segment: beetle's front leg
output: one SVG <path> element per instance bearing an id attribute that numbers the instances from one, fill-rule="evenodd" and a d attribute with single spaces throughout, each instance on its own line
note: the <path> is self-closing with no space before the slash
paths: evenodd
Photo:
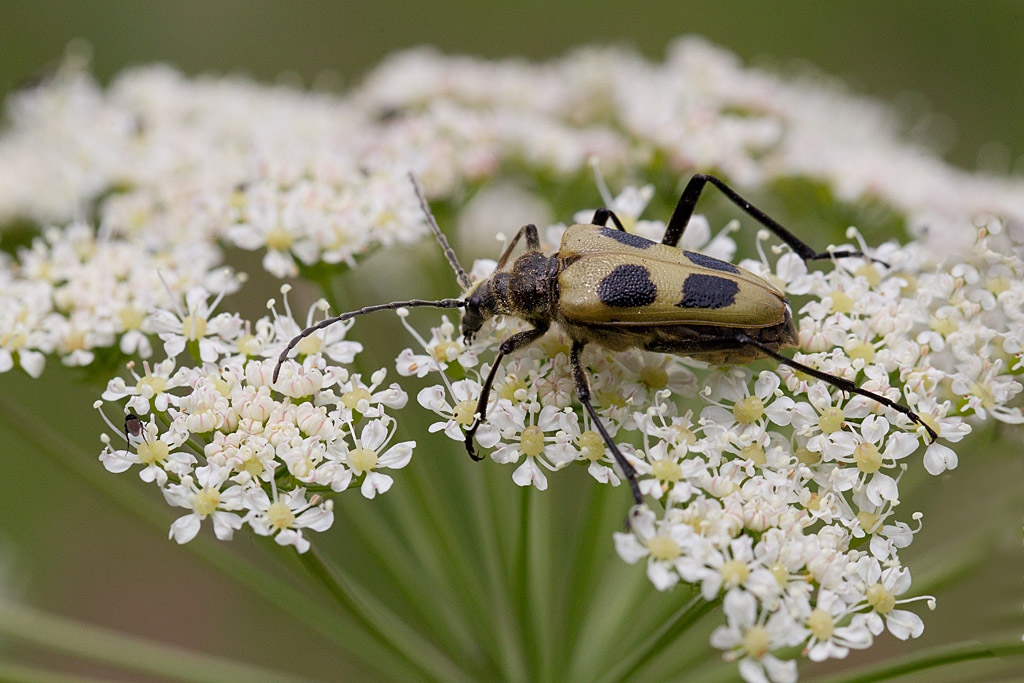
<path id="1" fill-rule="evenodd" d="M 508 355 L 528 345 L 545 334 L 549 327 L 545 326 L 517 333 L 505 340 L 499 347 L 499 351 L 491 367 L 481 391 L 473 423 L 465 433 L 465 446 L 468 453 L 473 460 L 478 461 L 482 460 L 483 456 L 478 457 L 475 450 L 474 441 L 475 434 L 481 423 L 485 420 L 489 394 L 499 366 L 504 356 Z"/>
<path id="2" fill-rule="evenodd" d="M 638 486 L 635 469 L 625 458 L 611 437 L 591 404 L 589 384 L 581 362 L 580 355 L 584 346 L 584 342 L 574 341 L 571 352 L 570 359 L 577 395 L 581 403 L 590 416 L 592 421 L 608 447 L 627 481 L 637 505 L 642 504 L 643 498 Z"/>
<path id="3" fill-rule="evenodd" d="M 828 252 L 818 252 L 790 232 L 780 224 L 741 196 L 720 179 L 712 175 L 696 174 L 691 178 L 683 192 L 668 223 L 662 243 L 673 247 L 677 246 L 694 212 L 696 204 L 707 183 L 710 183 L 720 190 L 728 199 L 771 231 L 794 250 L 804 261 L 848 257 L 866 257 L 861 251 L 847 250 Z"/>

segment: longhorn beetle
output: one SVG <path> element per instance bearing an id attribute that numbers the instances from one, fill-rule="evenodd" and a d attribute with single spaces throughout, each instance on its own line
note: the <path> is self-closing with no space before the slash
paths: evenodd
<path id="1" fill-rule="evenodd" d="M 473 423 L 465 433 L 465 447 L 474 461 L 483 459 L 475 451 L 474 435 L 486 415 L 490 391 L 502 358 L 538 340 L 554 322 L 571 338 L 570 364 L 578 399 L 590 417 L 629 484 L 637 504 L 643 502 L 633 466 L 623 456 L 594 409 L 580 353 L 589 342 L 614 350 L 633 348 L 682 355 L 714 364 L 738 364 L 768 357 L 846 392 L 862 395 L 903 414 L 923 427 L 934 442 L 938 434 L 911 409 L 850 382 L 783 356 L 778 350 L 798 345 L 790 307 L 783 293 L 764 279 L 734 265 L 706 255 L 676 248 L 708 182 L 788 245 L 805 261 L 868 256 L 857 250 L 817 252 L 714 176 L 697 173 L 687 184 L 668 223 L 661 244 L 627 232 L 614 212 L 605 208 L 596 210 L 591 224 L 576 224 L 565 230 L 558 253 L 548 257 L 541 250 L 537 227 L 531 223 L 521 228 L 500 256 L 495 272 L 488 278 L 473 284 L 439 228 L 413 175 L 409 175 L 432 231 L 458 279 L 464 296 L 433 301 L 414 299 L 370 306 L 329 318 L 300 332 L 280 354 L 273 376 L 274 383 L 289 352 L 303 338 L 330 325 L 370 312 L 407 307 L 463 308 L 462 335 L 468 344 L 487 319 L 500 314 L 519 318 L 534 326 L 504 340 L 483 384 Z M 509 267 L 512 251 L 523 237 L 527 248 Z"/>

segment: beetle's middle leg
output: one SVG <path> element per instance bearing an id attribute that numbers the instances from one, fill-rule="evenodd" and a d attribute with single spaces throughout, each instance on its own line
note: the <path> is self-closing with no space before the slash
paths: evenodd
<path id="1" fill-rule="evenodd" d="M 714 176 L 705 174 L 695 174 L 687 184 L 668 223 L 662 243 L 671 246 L 677 246 L 694 212 L 696 204 L 707 183 L 710 183 L 720 190 L 729 200 L 770 230 L 797 253 L 804 261 L 848 257 L 866 257 L 861 251 L 843 250 L 831 252 L 818 252 L 790 232 L 780 224 L 741 196 L 720 179 Z"/>
<path id="2" fill-rule="evenodd" d="M 510 337 L 500 344 L 498 353 L 492 365 L 482 388 L 475 414 L 476 418 L 465 434 L 465 447 L 472 460 L 479 461 L 484 458 L 476 454 L 474 442 L 475 434 L 481 423 L 485 420 L 489 396 L 497 371 L 504 357 L 528 345 L 545 334 L 549 327 L 545 326 L 518 333 Z"/>
<path id="3" fill-rule="evenodd" d="M 589 384 L 579 356 L 584 346 L 584 342 L 574 341 L 571 351 L 570 359 L 577 395 L 581 403 L 590 416 L 592 421 L 608 447 L 627 480 L 633 496 L 638 505 L 642 504 L 643 498 L 638 486 L 635 469 L 625 458 L 611 437 L 591 404 Z"/>
<path id="4" fill-rule="evenodd" d="M 534 224 L 526 224 L 516 234 L 505 249 L 499 259 L 496 267 L 496 271 L 501 270 L 506 264 L 514 248 L 522 236 L 526 236 L 527 248 L 530 251 L 540 251 L 540 243 L 538 229 Z"/>

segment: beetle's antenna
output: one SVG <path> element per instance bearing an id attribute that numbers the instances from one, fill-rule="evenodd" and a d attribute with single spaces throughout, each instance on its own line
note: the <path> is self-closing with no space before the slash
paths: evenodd
<path id="1" fill-rule="evenodd" d="M 461 299 L 442 299 L 436 301 L 413 299 L 369 306 L 332 317 L 306 328 L 289 342 L 278 358 L 271 381 L 276 383 L 279 376 L 280 370 L 289 353 L 301 340 L 318 331 L 338 322 L 342 322 L 363 314 L 384 310 L 392 310 L 400 308 L 429 307 L 446 309 L 455 308 L 463 308 L 467 304 Z"/>
<path id="2" fill-rule="evenodd" d="M 414 175 L 410 171 L 409 176 L 421 206 L 431 230 L 442 248 L 446 258 L 455 272 L 461 288 L 465 292 L 471 288 L 472 282 L 465 270 L 461 267 L 455 254 L 439 227 L 422 192 Z"/>

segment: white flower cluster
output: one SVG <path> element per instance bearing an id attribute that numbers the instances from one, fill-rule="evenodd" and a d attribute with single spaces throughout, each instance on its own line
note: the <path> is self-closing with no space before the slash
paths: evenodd
<path id="1" fill-rule="evenodd" d="M 396 383 L 384 387 L 385 369 L 372 373 L 369 383 L 335 364 L 350 364 L 362 346 L 344 339 L 347 325 L 336 325 L 304 339 L 299 351 L 307 354 L 304 362 L 287 361 L 276 384 L 271 380 L 278 353 L 303 327 L 293 320 L 285 297 L 285 312 L 257 320 L 253 332 L 235 314 L 212 315 L 207 293 L 197 288 L 187 292 L 187 313 L 159 309 L 153 317 L 164 325 L 160 334 L 169 358 L 154 365 L 144 362 L 141 376 L 130 363 L 131 379 L 113 378 L 96 406 L 116 435 L 122 433 L 104 414 L 104 401 L 116 406 L 117 414 L 126 414 L 123 449 L 111 447 L 109 434 L 100 459 L 108 471 L 119 473 L 138 465 L 141 480 L 158 484 L 169 504 L 189 511 L 172 524 L 169 535 L 181 544 L 194 539 L 204 520 L 210 519 L 217 538 L 228 541 L 242 525 L 304 553 L 310 546 L 302 530 L 325 531 L 333 524 L 331 495 L 357 486 L 370 499 L 391 489 L 393 478 L 381 470 L 403 468 L 410 460 L 415 441 L 394 443 L 396 420 L 386 412 L 403 408 L 408 396 Z M 178 364 L 177 357 L 187 348 L 195 363 Z"/>
<path id="2" fill-rule="evenodd" d="M 263 251 L 263 266 L 275 276 L 324 275 L 318 264 L 348 264 L 377 247 L 418 240 L 426 227 L 406 175 L 414 171 L 432 199 L 454 199 L 489 177 L 507 173 L 543 184 L 586 173 L 591 160 L 628 176 L 676 181 L 694 170 L 713 168 L 745 190 L 788 178 L 809 178 L 841 200 L 879 199 L 907 222 L 916 240 L 871 249 L 878 262 L 851 258 L 809 269 L 795 255 L 784 251 L 740 264 L 777 284 L 794 301 L 800 344 L 797 359 L 911 407 L 941 436 L 935 444 L 902 414 L 788 370 L 709 369 L 682 358 L 631 351 L 613 355 L 591 345 L 584 356 L 598 412 L 660 510 L 641 508 L 614 542 L 625 561 L 646 560 L 649 578 L 661 590 L 683 580 L 724 601 L 725 622 L 711 637 L 749 680 L 793 680 L 795 664 L 776 657 L 781 648 L 799 646 L 816 661 L 867 646 L 885 628 L 901 638 L 920 634 L 920 618 L 897 607 L 911 580 L 899 557 L 920 526 L 900 509 L 900 476 L 919 459 L 933 475 L 956 467 L 954 444 L 982 419 L 1023 422 L 1019 401 L 1024 360 L 1024 181 L 971 176 L 900 140 L 888 110 L 817 83 L 788 82 L 738 64 L 734 57 L 697 40 L 683 40 L 657 65 L 618 50 L 586 49 L 542 65 L 444 57 L 423 49 L 396 55 L 347 95 L 318 95 L 236 79 L 187 79 L 164 66 L 132 70 L 103 90 L 71 59 L 51 81 L 12 97 L 0 143 L 0 223 L 57 224 L 13 256 L 0 256 L 0 373 L 18 364 L 35 377 L 49 354 L 71 365 L 90 365 L 101 350 L 139 356 L 142 373 L 109 381 L 103 400 L 136 417 L 124 426 L 125 449 L 108 445 L 101 458 L 111 472 L 134 467 L 187 513 L 170 530 L 179 543 L 193 538 L 206 518 L 222 539 L 243 525 L 304 551 L 303 529 L 323 530 L 332 524 L 329 495 L 358 485 L 367 498 L 389 489 L 392 479 L 379 470 L 405 466 L 413 442 L 396 443 L 393 411 L 404 407 L 407 395 L 378 369 L 367 382 L 343 368 L 358 351 L 338 325 L 304 340 L 276 384 L 271 384 L 272 359 L 302 327 L 286 309 L 252 325 L 216 308 L 243 278 L 221 264 L 226 246 Z M 598 482 L 619 485 L 621 474 L 575 395 L 565 337 L 555 330 L 499 368 L 478 445 L 499 463 L 512 464 L 514 482 L 544 489 L 551 473 L 578 463 Z M 521 328 L 512 320 L 495 321 L 468 348 L 449 319 L 396 359 L 399 375 L 423 377 L 438 369 L 443 382 L 420 391 L 417 402 L 441 418 L 430 428 L 460 442 L 473 417 L 488 359 L 500 341 Z M 664 223 L 637 220 L 654 187 L 606 199 L 632 231 L 659 240 Z M 737 252 L 728 227 L 716 235 L 699 215 L 690 223 L 683 246 L 729 260 Z M 558 247 L 561 225 L 544 234 L 549 252 Z M 149 363 L 158 339 L 169 360 Z M 473 275 L 483 277 L 494 262 L 477 264 Z"/>
<path id="3" fill-rule="evenodd" d="M 662 591 L 681 581 L 698 585 L 706 601 L 724 595 L 726 624 L 714 632 L 711 643 L 736 659 L 746 680 L 794 681 L 797 663 L 776 658 L 772 651 L 799 646 L 812 661 L 845 656 L 850 648 L 866 648 L 885 627 L 899 638 L 918 637 L 924 627 L 920 617 L 896 607 L 910 586 L 910 573 L 898 557 L 920 528 L 918 514 L 900 520 L 898 483 L 906 467 L 920 464 L 933 475 L 957 467 L 957 455 L 948 447 L 970 432 L 969 418 L 1022 422 L 1021 408 L 1009 405 L 1022 388 L 1015 375 L 1024 369 L 1020 324 L 1024 315 L 1024 265 L 1018 257 L 993 251 L 989 237 L 1003 228 L 995 221 L 975 230 L 975 244 L 953 268 L 939 262 L 927 245 L 888 243 L 870 252 L 887 265 L 851 257 L 812 272 L 796 254 L 785 250 L 772 268 L 759 245 L 761 258 L 740 263 L 780 286 L 793 301 L 807 301 L 795 315 L 802 350 L 796 359 L 909 406 L 940 435 L 935 443 L 905 416 L 863 396 L 851 396 L 783 366 L 754 374 L 746 368 L 708 369 L 685 358 L 635 351 L 612 354 L 590 346 L 584 356 L 599 414 L 639 477 L 640 491 L 662 503 L 660 514 L 644 506 L 633 514 L 630 532 L 616 534 L 616 548 L 627 563 L 646 559 L 649 579 Z M 568 360 L 569 342 L 557 329 L 507 361 L 497 373 L 486 422 L 477 433 L 477 442 L 497 463 L 514 464 L 513 481 L 546 489 L 549 475 L 573 464 L 585 465 L 595 481 L 617 485 L 621 477 L 605 444 L 576 400 Z M 441 418 L 430 428 L 460 442 L 473 419 L 487 367 L 478 367 L 478 356 L 521 328 L 502 320 L 467 348 L 447 319 L 426 339 L 414 333 L 424 353 L 406 349 L 397 360 L 400 375 L 442 370 L 443 383 L 421 390 L 418 401 Z M 711 236 L 705 224 L 696 221 L 690 237 L 696 249 Z M 724 233 L 714 239 L 714 251 L 729 253 L 736 247 Z M 642 194 L 632 191 L 608 204 L 623 210 Z M 664 231 L 663 223 L 639 222 L 646 233 Z M 559 228 L 547 232 L 556 245 Z"/>

